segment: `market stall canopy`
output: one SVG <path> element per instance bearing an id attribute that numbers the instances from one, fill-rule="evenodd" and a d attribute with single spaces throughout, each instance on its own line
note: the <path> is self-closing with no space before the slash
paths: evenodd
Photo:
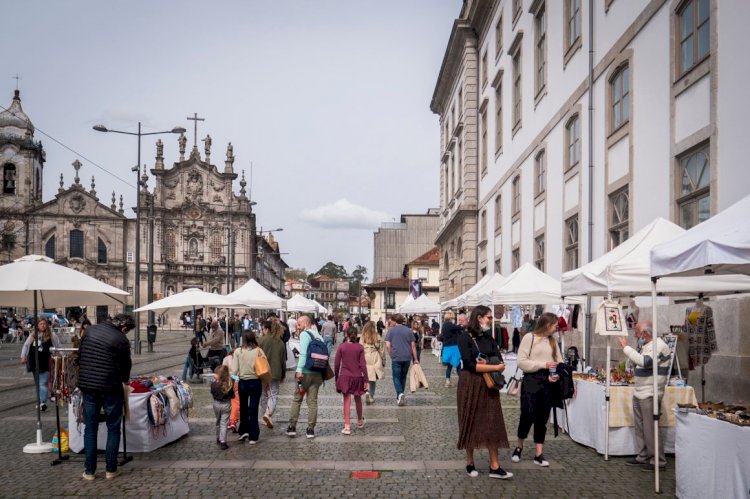
<path id="1" fill-rule="evenodd" d="M 286 304 L 286 310 L 289 312 L 317 312 L 319 309 L 318 305 L 313 301 L 301 295 L 296 295 L 288 300 Z"/>
<path id="2" fill-rule="evenodd" d="M 191 288 L 183 291 L 153 302 L 134 311 L 134 312 L 155 311 L 159 311 L 165 313 L 171 310 L 184 310 L 193 307 L 204 307 L 202 306 L 225 308 L 234 304 L 224 296 L 214 293 L 209 293 L 196 288 Z"/>
<path id="3" fill-rule="evenodd" d="M 653 247 L 651 251 L 651 276 L 657 277 L 670 276 L 697 276 L 721 274 L 741 274 L 750 275 L 750 212 L 750 194 L 733 205 L 692 228 L 676 238 Z"/>
<path id="4" fill-rule="evenodd" d="M 457 297 L 442 303 L 442 309 L 454 308 L 459 306 L 459 301 L 463 299 L 464 300 L 472 293 L 484 286 L 487 282 L 493 276 L 489 274 L 486 274 L 475 284 L 468 290 L 462 294 Z"/>
<path id="5" fill-rule="evenodd" d="M 423 294 L 416 299 L 411 298 L 411 294 L 399 308 L 397 312 L 404 314 L 433 314 L 440 313 L 441 309 L 440 304 L 430 299 L 427 295 Z"/>
<path id="6" fill-rule="evenodd" d="M 674 239 L 683 235 L 686 231 L 673 223 L 661 218 L 657 218 L 618 247 L 576 270 L 565 273 L 562 277 L 562 292 L 565 296 L 580 295 L 592 295 L 605 296 L 611 293 L 617 295 L 650 295 L 652 290 L 650 251 L 657 245 Z M 717 276 L 711 280 L 698 277 L 672 277 L 660 279 L 657 283 L 657 293 L 667 295 L 686 295 L 702 293 L 706 295 L 725 294 L 750 290 L 750 278 L 743 276 Z"/>
<path id="7" fill-rule="evenodd" d="M 476 286 L 471 289 L 476 289 L 472 292 L 468 292 L 458 298 L 458 303 L 459 307 L 469 306 L 470 307 L 474 307 L 478 305 L 490 305 L 489 296 L 494 289 L 498 289 L 503 283 L 505 281 L 505 277 L 498 273 L 494 273 L 480 286 Z"/>
<path id="8" fill-rule="evenodd" d="M 35 292 L 39 309 L 69 307 L 87 305 L 124 305 L 129 294 L 125 291 L 106 284 L 94 278 L 70 268 L 56 264 L 49 257 L 38 255 L 27 255 L 0 267 L 0 303 L 6 307 L 33 307 Z"/>
<path id="9" fill-rule="evenodd" d="M 315 300 L 313 299 L 314 300 L 310 300 L 318 306 L 318 313 L 321 314 L 328 314 L 329 312 L 327 308 Z"/>
<path id="10" fill-rule="evenodd" d="M 284 309 L 284 300 L 280 297 L 269 291 L 256 281 L 251 279 L 237 290 L 227 295 L 226 298 L 235 305 L 252 309 L 268 310 L 271 309 Z"/>
<path id="11" fill-rule="evenodd" d="M 492 304 L 520 305 L 529 304 L 559 304 L 563 302 L 560 282 L 529 263 L 525 263 L 504 279 L 501 285 L 490 292 L 484 300 L 488 300 Z M 566 297 L 564 301 L 568 303 L 583 303 L 584 300 L 579 297 Z"/>

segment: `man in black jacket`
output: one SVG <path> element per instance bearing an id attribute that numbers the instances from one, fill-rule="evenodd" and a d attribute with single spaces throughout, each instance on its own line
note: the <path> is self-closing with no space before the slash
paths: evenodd
<path id="1" fill-rule="evenodd" d="M 85 463 L 84 480 L 94 480 L 96 471 L 98 419 L 99 413 L 104 410 L 108 432 L 106 448 L 106 478 L 110 479 L 120 475 L 117 466 L 117 456 L 120 439 L 120 430 L 123 413 L 124 401 L 123 383 L 129 380 L 132 363 L 131 359 L 130 344 L 126 335 L 135 325 L 131 316 L 126 314 L 118 314 L 112 320 L 89 327 L 85 336 L 81 341 L 79 351 L 79 374 L 78 385 L 83 395 L 83 400 L 85 431 L 84 435 Z"/>

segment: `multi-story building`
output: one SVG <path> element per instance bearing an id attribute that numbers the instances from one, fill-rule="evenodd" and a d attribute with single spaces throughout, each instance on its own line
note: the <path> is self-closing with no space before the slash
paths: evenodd
<path id="1" fill-rule="evenodd" d="M 279 249 L 279 243 L 275 239 L 272 233 L 269 233 L 256 238 L 257 243 L 256 262 L 256 272 L 255 279 L 263 286 L 267 289 L 281 296 L 285 296 L 285 271 L 289 267 L 283 258 L 283 254 Z"/>
<path id="2" fill-rule="evenodd" d="M 374 265 L 373 282 L 378 282 L 390 278 L 396 278 L 401 275 L 404 265 L 413 259 L 426 252 L 434 246 L 435 236 L 438 230 L 439 220 L 438 209 L 428 209 L 425 214 L 411 214 L 401 215 L 400 222 L 392 222 L 382 223 L 380 228 L 374 234 Z"/>
<path id="3" fill-rule="evenodd" d="M 349 279 L 338 279 L 323 275 L 318 275 L 313 278 L 311 283 L 313 287 L 319 289 L 318 298 L 314 298 L 322 305 L 328 309 L 330 313 L 348 313 L 349 291 Z"/>
<path id="4" fill-rule="evenodd" d="M 750 13 L 750 3 L 707 0 L 595 1 L 591 13 L 585 1 L 504 0 L 483 1 L 467 0 L 454 24 L 431 106 L 440 116 L 442 154 L 441 175 L 441 257 L 448 262 L 448 272 L 441 268 L 441 281 L 470 262 L 476 250 L 475 276 L 494 271 L 507 274 L 526 261 L 556 276 L 606 252 L 659 215 L 688 228 L 738 200 L 749 191 L 741 160 L 744 144 L 739 134 L 748 105 L 736 100 L 750 71 L 733 63 L 740 47 L 730 41 L 741 35 L 741 23 L 734 21 Z M 460 251 L 451 253 L 442 242 L 461 236 L 450 227 L 464 225 L 464 237 L 474 222 L 455 223 L 463 206 L 472 207 L 466 188 L 477 190 L 478 236 L 463 239 Z"/>
<path id="5" fill-rule="evenodd" d="M 746 118 L 750 111 L 750 102 L 741 97 L 750 72 L 743 50 L 745 20 L 750 18 L 750 3 L 741 1 L 695 0 L 562 0 L 466 0 L 452 30 L 430 108 L 440 116 L 441 152 L 441 231 L 437 242 L 441 249 L 441 284 L 450 281 L 442 297 L 456 296 L 461 290 L 449 284 L 466 268 L 471 280 L 488 272 L 509 273 L 528 261 L 555 277 L 605 253 L 659 216 L 688 228 L 731 205 L 750 191 L 744 160 Z"/>

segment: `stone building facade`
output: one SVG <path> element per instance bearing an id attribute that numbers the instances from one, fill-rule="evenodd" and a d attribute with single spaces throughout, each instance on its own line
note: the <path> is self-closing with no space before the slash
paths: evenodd
<path id="1" fill-rule="evenodd" d="M 98 195 L 93 176 L 88 188 L 80 177 L 81 162 L 73 161 L 74 180 L 66 187 L 62 173 L 57 191 L 51 199 L 44 201 L 43 169 L 46 158 L 42 143 L 34 140 L 34 126 L 21 107 L 20 93 L 16 91 L 10 107 L 0 114 L 0 168 L 3 173 L 3 187 L 0 193 L 0 258 L 4 264 L 25 254 L 45 254 L 57 262 L 132 293 L 134 288 L 136 236 L 141 240 L 141 304 L 153 301 L 147 294 L 149 246 L 153 246 L 153 300 L 193 287 L 224 294 L 237 288 L 253 275 L 257 258 L 255 220 L 243 175 L 239 182 L 239 194 L 234 192 L 234 182 L 238 177 L 233 168 L 234 155 L 231 143 L 227 147 L 223 170 L 211 163 L 211 137 L 203 138 L 203 157 L 195 139 L 191 152 L 186 156 L 186 137 L 182 135 L 178 138 L 179 160 L 167 169 L 164 162 L 162 140 L 157 140 L 155 161 L 149 175 L 144 170 L 141 177 L 140 205 L 133 209 L 141 215 L 140 234 L 136 234 L 136 220 L 126 216 L 122 195 L 118 199 L 114 191 L 107 205 Z M 100 307 L 96 315 L 119 312 Z M 149 179 L 154 187 L 148 190 Z M 131 295 L 128 308 L 134 303 Z"/>

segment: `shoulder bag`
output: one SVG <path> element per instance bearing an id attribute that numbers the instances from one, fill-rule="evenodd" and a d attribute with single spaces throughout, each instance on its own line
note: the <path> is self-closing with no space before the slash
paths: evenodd
<path id="1" fill-rule="evenodd" d="M 256 347 L 257 351 L 256 356 L 254 367 L 256 376 L 260 379 L 262 383 L 266 384 L 270 382 L 272 378 L 270 371 L 270 366 L 266 356 L 262 349 L 260 347 Z"/>
<path id="2" fill-rule="evenodd" d="M 488 389 L 500 391 L 503 388 L 506 382 L 502 372 L 495 371 L 491 372 L 483 372 L 482 376 Z M 502 359 L 497 356 L 489 356 L 482 354 L 476 341 L 476 339 L 472 338 L 478 351 L 478 358 L 484 359 L 488 365 L 497 365 L 502 363 Z"/>
<path id="3" fill-rule="evenodd" d="M 513 376 L 508 383 L 508 387 L 507 391 L 508 395 L 518 398 L 520 397 L 521 385 L 522 378 L 518 377 L 517 375 L 520 368 L 517 367 L 516 371 Z M 533 348 L 534 339 L 532 332 L 532 344 L 529 351 L 529 357 Z"/>

